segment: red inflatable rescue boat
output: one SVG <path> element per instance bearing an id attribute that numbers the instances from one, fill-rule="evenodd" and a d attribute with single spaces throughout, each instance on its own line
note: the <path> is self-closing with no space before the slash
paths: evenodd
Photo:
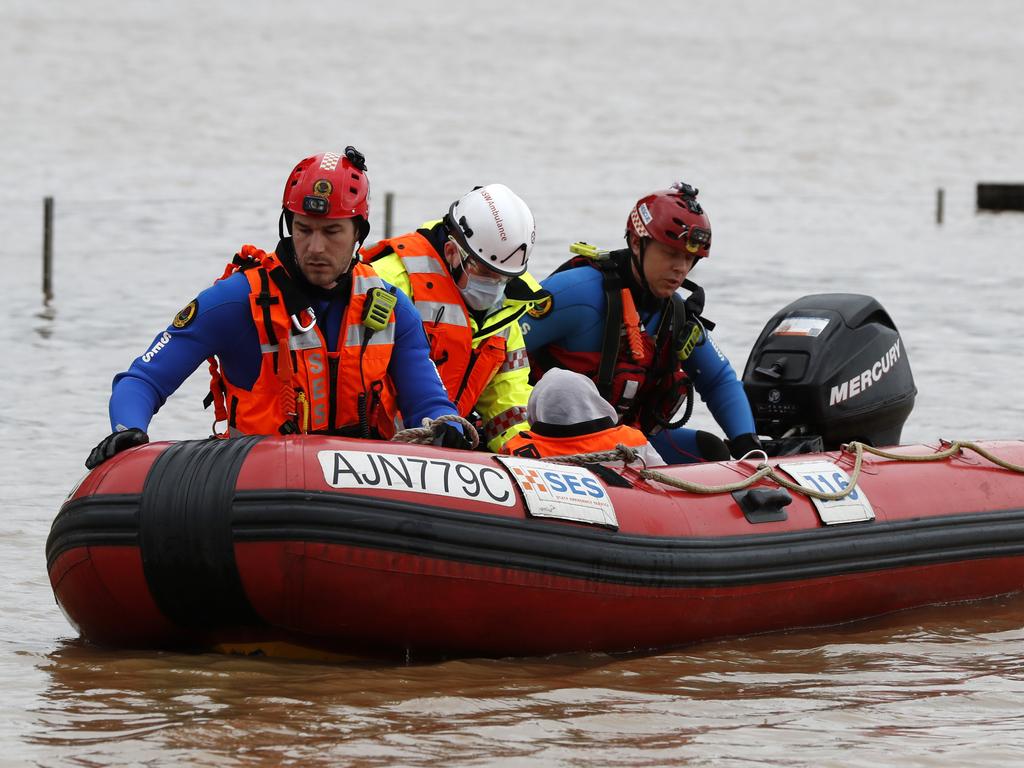
<path id="1" fill-rule="evenodd" d="M 634 469 L 587 468 L 424 446 L 312 436 L 151 443 L 123 453 L 93 471 L 64 503 L 46 544 L 49 575 L 58 602 L 85 639 L 111 647 L 294 649 L 407 657 L 524 655 L 665 648 L 713 638 L 838 623 L 929 604 L 985 598 L 1024 589 L 1024 475 L 1001 468 L 969 449 L 942 460 L 922 463 L 866 455 L 854 491 L 841 501 L 818 502 L 766 478 L 735 492 L 696 494 L 642 476 Z M 771 459 L 777 473 L 808 489 L 839 490 L 850 481 L 852 454 L 835 451 Z M 733 484 L 754 473 L 755 463 L 747 461 L 665 468 L 670 478 L 706 485 Z M 984 443 L 990 453 L 1015 464 L 1024 464 L 1024 442 Z M 900 453 L 930 455 L 939 446 L 903 446 Z"/>
<path id="2" fill-rule="evenodd" d="M 660 478 L 631 468 L 583 467 L 439 448 L 318 436 L 256 437 L 143 445 L 95 468 L 62 506 L 47 541 L 47 564 L 56 599 L 85 639 L 101 644 L 138 647 L 391 654 L 400 656 L 519 655 L 665 648 L 714 638 L 838 623 L 931 604 L 991 597 L 1024 590 L 1024 473 L 1024 452 L 1022 442 L 985 443 L 926 463 L 905 457 L 933 455 L 942 446 L 903 446 L 900 459 L 866 453 L 860 468 L 840 444 L 896 445 L 917 392 L 902 341 L 888 313 L 871 296 L 823 294 L 799 298 L 768 321 L 749 358 L 742 378 L 759 434 L 770 438 L 772 476 L 750 479 L 756 462 L 726 462 L 668 468 Z M 730 486 L 699 494 L 698 486 Z M 842 499 L 808 498 L 842 492 Z"/>

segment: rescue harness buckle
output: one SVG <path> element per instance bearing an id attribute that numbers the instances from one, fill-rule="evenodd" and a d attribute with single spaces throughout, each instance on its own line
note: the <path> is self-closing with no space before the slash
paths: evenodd
<path id="1" fill-rule="evenodd" d="M 310 317 L 309 322 L 304 326 L 299 317 L 299 313 L 291 314 L 291 321 L 295 329 L 300 333 L 308 333 L 316 324 L 316 316 L 312 307 L 308 307 L 302 311 Z"/>

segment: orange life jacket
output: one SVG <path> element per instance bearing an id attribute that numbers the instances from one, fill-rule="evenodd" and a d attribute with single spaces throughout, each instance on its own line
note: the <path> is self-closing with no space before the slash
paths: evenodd
<path id="1" fill-rule="evenodd" d="M 295 316 L 288 310 L 280 282 L 289 278 L 276 255 L 245 245 L 220 279 L 242 270 L 250 283 L 250 308 L 261 346 L 262 358 L 260 372 L 250 391 L 230 383 L 214 358 L 210 358 L 211 392 L 217 421 L 228 421 L 228 431 L 220 437 L 254 434 L 324 433 L 390 437 L 394 434 L 395 397 L 387 372 L 394 345 L 395 320 L 393 311 L 385 328 L 375 333 L 363 324 L 362 312 L 370 289 L 387 290 L 384 283 L 369 266 L 357 263 L 352 270 L 351 292 L 338 337 L 338 351 L 330 351 L 314 319 L 304 312 Z M 291 354 L 279 356 L 279 340 L 287 338 Z"/>
<path id="2" fill-rule="evenodd" d="M 649 443 L 643 433 L 636 429 L 625 425 L 613 426 L 594 432 L 556 437 L 537 434 L 535 425 L 530 430 L 519 433 L 508 440 L 502 449 L 503 453 L 529 458 L 539 458 L 606 451 L 614 449 L 620 443 L 632 448 L 641 448 Z"/>
<path id="3" fill-rule="evenodd" d="M 423 321 L 430 347 L 430 356 L 454 405 L 463 418 L 470 413 L 484 390 L 505 361 L 507 340 L 503 335 L 497 334 L 474 340 L 470 317 L 460 292 L 447 267 L 428 239 L 416 231 L 399 237 L 383 240 L 363 252 L 363 258 L 369 262 L 392 251 L 399 256 L 409 277 L 412 299 Z"/>

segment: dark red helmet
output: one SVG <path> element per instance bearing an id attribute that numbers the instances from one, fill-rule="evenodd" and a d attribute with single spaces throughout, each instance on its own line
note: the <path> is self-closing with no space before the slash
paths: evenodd
<path id="1" fill-rule="evenodd" d="M 709 256 L 711 240 L 711 229 L 709 219 L 697 199 L 698 189 L 680 181 L 669 189 L 657 191 L 638 200 L 631 211 L 627 221 L 627 239 L 630 232 L 641 238 L 650 238 L 676 249 L 685 249 L 700 258 Z"/>
<path id="2" fill-rule="evenodd" d="M 283 209 L 294 214 L 317 216 L 334 219 L 355 218 L 361 241 L 369 232 L 369 206 L 368 201 L 369 187 L 364 156 L 351 146 L 347 146 L 343 155 L 331 152 L 326 152 L 304 159 L 297 164 L 289 176 L 284 189 L 282 204 Z"/>

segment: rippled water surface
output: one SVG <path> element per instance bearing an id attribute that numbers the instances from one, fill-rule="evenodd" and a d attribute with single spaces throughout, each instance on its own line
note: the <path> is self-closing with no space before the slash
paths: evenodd
<path id="1" fill-rule="evenodd" d="M 1013 0 L 815 3 L 810 0 L 627 3 L 525 1 L 500 8 L 466 1 L 365 5 L 299 2 L 47 3 L 0 1 L 0 210 L 6 320 L 0 328 L 0 456 L 6 529 L 0 540 L 0 684 L 0 764 L 75 765 L 423 764 L 796 765 L 1010 765 L 1024 758 L 1023 599 L 925 609 L 845 627 L 726 641 L 656 655 L 321 665 L 235 657 L 110 652 L 81 644 L 53 601 L 42 552 L 49 525 L 91 446 L 107 432 L 105 405 L 111 379 L 191 297 L 215 278 L 241 242 L 273 246 L 281 182 L 294 161 L 307 154 L 352 143 L 367 154 L 374 192 L 374 227 L 381 233 L 383 192 L 396 193 L 395 226 L 401 231 L 441 214 L 452 199 L 476 184 L 503 180 L 530 202 L 539 221 L 534 273 L 547 275 L 575 239 L 617 247 L 628 207 L 641 194 L 682 177 L 699 186 L 716 231 L 713 256 L 692 276 L 706 287 L 719 342 L 739 369 L 765 320 L 799 295 L 829 291 L 871 293 L 888 309 L 902 332 L 920 393 L 903 440 L 1024 437 L 1024 340 L 1019 331 L 1024 215 L 975 213 L 976 181 L 1024 181 L 1024 10 Z M 205 436 L 204 379 L 195 375 L 153 421 L 153 439 Z M 40 297 L 41 198 L 55 195 L 55 301 L 45 310 Z M 945 223 L 935 224 L 936 189 L 945 189 Z M 714 426 L 698 406 L 697 425 Z"/>

